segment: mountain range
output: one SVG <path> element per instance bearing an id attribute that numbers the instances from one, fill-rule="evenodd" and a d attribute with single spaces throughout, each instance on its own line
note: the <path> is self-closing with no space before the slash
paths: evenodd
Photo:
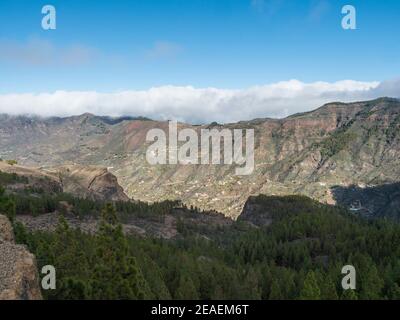
<path id="1" fill-rule="evenodd" d="M 43 171 L 58 167 L 71 168 L 93 166 L 105 168 L 117 178 L 127 196 L 136 200 L 154 202 L 166 200 L 181 200 L 187 205 L 192 205 L 205 210 L 215 210 L 235 219 L 239 216 L 248 198 L 259 194 L 274 195 L 285 195 L 294 194 L 305 195 L 324 203 L 333 204 L 338 203 L 364 215 L 385 215 L 398 216 L 400 197 L 400 100 L 391 98 L 382 98 L 371 101 L 348 103 L 332 102 L 310 112 L 293 115 L 283 119 L 258 119 L 222 125 L 217 123 L 198 125 L 179 123 L 178 128 L 191 128 L 198 131 L 205 128 L 226 129 L 255 129 L 255 168 L 253 174 L 246 176 L 237 176 L 232 165 L 150 165 L 146 160 L 146 150 L 150 143 L 145 141 L 147 132 L 154 127 L 168 131 L 168 122 L 139 118 L 124 117 L 115 119 L 87 114 L 62 118 L 41 118 L 33 116 L 18 116 L 0 115 L 0 157 L 4 160 L 15 160 L 21 165 Z"/>

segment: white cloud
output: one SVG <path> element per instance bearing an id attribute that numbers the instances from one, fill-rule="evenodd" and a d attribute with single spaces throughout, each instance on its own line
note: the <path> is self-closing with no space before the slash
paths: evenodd
<path id="1" fill-rule="evenodd" d="M 122 116 L 120 115 L 146 116 L 155 119 L 175 119 L 192 123 L 205 123 L 216 121 L 223 123 L 254 119 L 260 117 L 283 117 L 294 113 L 312 110 L 328 102 L 337 101 L 349 102 L 372 99 L 382 96 L 400 97 L 400 80 L 396 80 L 384 82 L 360 82 L 348 80 L 331 83 L 324 82 L 306 83 L 294 80 L 253 87 L 247 89 L 235 90 L 208 88 L 165 86 L 142 91 L 127 91 L 111 93 L 64 91 L 35 94 L 31 93 L 19 94 L 6 94 L 0 95 L 0 113 L 17 114 L 34 114 L 42 116 L 65 116 L 81 114 L 87 112 L 99 115 Z"/>
<path id="2" fill-rule="evenodd" d="M 178 55 L 183 51 L 183 48 L 178 44 L 166 41 L 158 41 L 153 44 L 153 47 L 146 52 L 146 57 L 150 59 L 157 59 L 174 58 Z"/>
<path id="3" fill-rule="evenodd" d="M 63 47 L 55 46 L 52 42 L 38 38 L 31 38 L 24 42 L 13 42 L 4 40 L 0 41 L 0 62 L 8 63 L 21 64 L 25 66 L 55 66 L 63 65 L 68 66 L 85 64 L 90 62 L 99 55 L 96 49 L 77 44 Z"/>

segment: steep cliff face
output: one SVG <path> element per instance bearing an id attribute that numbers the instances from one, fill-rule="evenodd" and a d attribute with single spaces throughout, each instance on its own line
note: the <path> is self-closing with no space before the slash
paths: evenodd
<path id="1" fill-rule="evenodd" d="M 42 299 L 39 284 L 39 280 L 35 257 L 23 246 L 14 244 L 14 237 L 11 225 L 7 218 L 0 214 L 0 300 L 35 300 Z"/>
<path id="2" fill-rule="evenodd" d="M 128 201 L 129 199 L 118 182 L 116 177 L 107 170 L 106 168 L 95 166 L 66 165 L 53 169 L 58 175 L 64 192 L 86 198 L 90 198 L 94 200 L 124 201 Z"/>
<path id="3" fill-rule="evenodd" d="M 128 120 L 115 123 L 105 122 L 102 118 L 87 114 L 80 116 L 61 119 L 16 118 L 0 117 L 0 157 L 10 159 L 14 158 L 25 165 L 48 166 L 71 164 L 108 166 L 130 198 L 146 201 L 155 201 L 181 199 L 187 204 L 210 210 L 214 209 L 234 218 L 238 216 L 249 196 L 261 194 L 275 195 L 302 194 L 331 204 L 336 201 L 333 192 L 337 186 L 376 186 L 400 181 L 400 101 L 395 99 L 383 98 L 372 101 L 352 103 L 331 103 L 311 112 L 294 115 L 284 119 L 261 119 L 217 126 L 216 129 L 242 129 L 251 128 L 255 130 L 255 170 L 250 176 L 236 176 L 234 167 L 229 165 L 150 165 L 146 160 L 146 151 L 150 143 L 145 142 L 147 132 L 154 127 L 168 131 L 168 122 Z M 194 126 L 179 123 L 179 128 L 191 128 L 199 132 L 210 125 Z"/>
<path id="4" fill-rule="evenodd" d="M 95 200 L 118 201 L 128 201 L 129 199 L 118 182 L 117 178 L 104 167 L 94 166 L 69 165 L 47 168 L 33 168 L 16 165 L 10 165 L 3 161 L 0 161 L 0 172 L 17 175 L 16 179 L 9 179 L 6 184 L 7 189 L 15 191 L 22 190 L 29 188 L 33 190 L 40 190 L 46 193 L 55 193 L 66 192 L 82 198 L 89 198 Z"/>

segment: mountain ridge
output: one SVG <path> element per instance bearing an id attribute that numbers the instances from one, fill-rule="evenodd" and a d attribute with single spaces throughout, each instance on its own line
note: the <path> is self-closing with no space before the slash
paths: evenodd
<path id="1" fill-rule="evenodd" d="M 138 116 L 123 115 L 119 116 L 101 115 L 97 115 L 86 111 L 85 113 L 66 116 L 44 116 L 33 114 L 27 114 L 13 115 L 5 113 L 0 113 L 0 118 L 3 117 L 42 120 L 59 120 L 87 118 L 96 118 L 102 120 L 107 123 L 113 125 L 123 121 L 136 121 L 134 120 L 165 122 L 169 120 L 161 120 L 153 119 L 143 116 L 138 115 Z M 220 125 L 229 125 L 241 123 L 260 121 L 277 120 L 283 120 L 313 113 L 319 110 L 324 109 L 332 105 L 339 105 L 346 106 L 360 104 L 367 102 L 371 103 L 386 102 L 393 102 L 397 103 L 400 102 L 400 98 L 391 97 L 385 96 L 387 97 L 380 97 L 372 100 L 362 101 L 364 100 L 349 102 L 334 101 L 326 103 L 318 108 L 308 111 L 295 113 L 282 118 L 266 117 L 262 117 L 246 120 L 240 120 L 235 122 L 224 123 Z M 194 126 L 200 126 L 207 125 L 207 123 L 196 124 L 184 121 L 183 124 Z"/>
<path id="2" fill-rule="evenodd" d="M 198 165 L 194 166 L 174 165 L 150 166 L 144 157 L 149 144 L 146 140 L 146 133 L 153 128 L 168 130 L 168 122 L 151 120 L 128 120 L 109 125 L 98 118 L 85 116 L 67 118 L 62 123 L 46 120 L 24 122 L 0 118 L 0 157 L 4 159 L 15 159 L 23 165 L 48 167 L 63 165 L 99 165 L 107 168 L 115 175 L 129 197 L 144 201 L 182 200 L 186 204 L 209 210 L 216 210 L 234 218 L 238 216 L 249 196 L 261 194 L 274 195 L 301 194 L 331 204 L 338 202 L 333 193 L 334 187 L 361 186 L 375 186 L 400 181 L 400 100 L 392 98 L 381 98 L 369 101 L 348 103 L 329 103 L 315 110 L 281 119 L 258 119 L 229 124 L 217 125 L 219 129 L 243 129 L 250 128 L 255 130 L 255 169 L 253 175 L 240 177 L 234 175 L 234 171 L 230 165 Z M 192 125 L 179 122 L 178 129 L 191 128 L 198 132 L 210 125 Z"/>

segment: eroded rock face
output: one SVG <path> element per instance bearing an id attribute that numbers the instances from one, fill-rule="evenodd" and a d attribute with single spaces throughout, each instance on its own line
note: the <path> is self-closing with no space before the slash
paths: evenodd
<path id="1" fill-rule="evenodd" d="M 117 178 L 104 167 L 96 166 L 66 165 L 54 169 L 58 174 L 62 185 L 63 191 L 75 195 L 86 198 L 90 198 L 94 200 L 121 201 L 129 201 L 128 197 L 124 192 L 123 188 L 118 183 Z"/>
<path id="2" fill-rule="evenodd" d="M 128 201 L 129 199 L 122 188 L 119 184 L 116 176 L 109 172 L 107 168 L 99 166 L 79 165 L 67 165 L 47 168 L 37 167 L 28 167 L 17 165 L 12 165 L 0 160 L 0 172 L 4 172 L 10 174 L 15 174 L 21 178 L 20 181 L 12 182 L 5 187 L 13 191 L 23 190 L 28 188 L 39 189 L 48 194 L 64 192 L 69 193 L 77 197 L 108 201 Z"/>
<path id="3" fill-rule="evenodd" d="M 42 299 L 39 284 L 39 279 L 35 257 L 24 246 L 15 244 L 11 224 L 5 216 L 0 215 L 0 300 L 37 300 Z"/>
<path id="4" fill-rule="evenodd" d="M 11 242 L 15 241 L 14 240 L 14 236 L 12 227 L 10 222 L 6 216 L 0 215 L 0 240 Z"/>

